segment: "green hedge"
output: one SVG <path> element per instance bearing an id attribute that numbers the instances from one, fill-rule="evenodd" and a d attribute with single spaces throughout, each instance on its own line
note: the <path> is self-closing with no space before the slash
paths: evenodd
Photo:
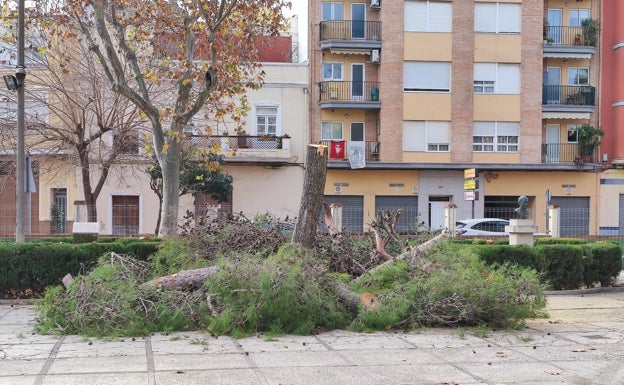
<path id="1" fill-rule="evenodd" d="M 88 270 L 97 260 L 101 256 L 109 252 L 130 255 L 138 259 L 145 260 L 156 252 L 160 243 L 158 240 L 142 241 L 135 239 L 133 241 L 84 243 L 78 244 L 60 242 L 54 243 L 49 241 L 43 242 L 30 242 L 18 244 L 7 242 L 0 242 L 0 293 L 6 293 L 11 290 L 15 290 L 19 292 L 30 289 L 35 293 L 40 293 L 48 286 L 60 284 L 62 277 L 69 273 L 75 276 L 82 271 Z"/>
<path id="2" fill-rule="evenodd" d="M 611 285 L 618 276 L 622 268 L 622 251 L 619 244 L 608 242 L 589 243 L 585 240 L 579 239 L 573 239 L 568 243 L 562 242 L 562 239 L 540 242 L 533 247 L 522 245 L 514 245 L 484 244 L 480 242 L 471 248 L 487 263 L 494 264 L 514 263 L 520 266 L 531 267 L 541 273 L 544 282 L 554 290 L 569 289 L 576 289 L 582 286 L 590 287 L 598 281 L 604 287 Z"/>

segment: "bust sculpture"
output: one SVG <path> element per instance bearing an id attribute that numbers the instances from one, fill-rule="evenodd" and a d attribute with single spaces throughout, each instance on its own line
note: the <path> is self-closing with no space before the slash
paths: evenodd
<path id="1" fill-rule="evenodd" d="M 527 219 L 529 214 L 528 204 L 529 200 L 528 197 L 523 195 L 518 198 L 518 201 L 519 207 L 514 210 L 517 214 L 519 219 Z"/>

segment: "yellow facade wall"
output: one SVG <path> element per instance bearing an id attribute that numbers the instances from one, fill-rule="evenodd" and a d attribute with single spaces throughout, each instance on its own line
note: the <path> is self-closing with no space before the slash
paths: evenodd
<path id="1" fill-rule="evenodd" d="M 520 163 L 520 153 L 507 153 L 485 152 L 473 152 L 473 163 L 499 164 L 516 164 Z"/>
<path id="2" fill-rule="evenodd" d="M 406 32 L 404 38 L 404 60 L 440 61 L 450 62 L 452 59 L 452 34 L 448 33 L 424 33 Z"/>
<path id="3" fill-rule="evenodd" d="M 521 36 L 518 34 L 503 35 L 491 34 L 475 34 L 475 42 L 474 62 L 509 63 L 520 63 L 522 58 L 521 56 L 522 52 Z"/>
<path id="4" fill-rule="evenodd" d="M 451 121 L 451 95 L 447 93 L 415 93 L 409 92 L 403 94 L 403 116 L 404 120 L 426 120 Z"/>
<path id="5" fill-rule="evenodd" d="M 519 122 L 521 117 L 521 100 L 520 95 L 489 95 L 475 94 L 473 99 L 474 109 L 474 121 L 496 121 Z"/>
<path id="6" fill-rule="evenodd" d="M 414 163 L 451 163 L 451 156 L 450 152 L 403 152 L 403 162 Z"/>

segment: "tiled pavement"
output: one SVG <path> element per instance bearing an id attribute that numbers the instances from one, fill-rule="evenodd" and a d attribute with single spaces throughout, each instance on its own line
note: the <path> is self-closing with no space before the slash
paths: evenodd
<path id="1" fill-rule="evenodd" d="M 313 336 L 284 336 L 273 339 L 255 337 L 236 340 L 228 337 L 213 337 L 203 332 L 194 332 L 110 340 L 88 339 L 78 336 L 43 336 L 33 332 L 35 316 L 32 306 L 3 302 L 0 306 L 0 385 L 183 385 L 330 385 L 459 384 L 463 385 L 490 384 L 586 384 L 607 385 L 624 384 L 624 290 L 549 295 L 549 318 L 529 321 L 526 329 L 519 331 L 499 331 L 483 333 L 468 329 L 424 329 L 412 332 L 381 332 L 364 334 L 336 331 Z"/>

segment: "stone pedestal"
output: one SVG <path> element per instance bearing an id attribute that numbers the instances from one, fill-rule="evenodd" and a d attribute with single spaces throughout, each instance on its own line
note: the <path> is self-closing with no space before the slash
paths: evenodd
<path id="1" fill-rule="evenodd" d="M 534 223 L 532 219 L 510 219 L 510 225 L 505 227 L 505 231 L 509 233 L 509 245 L 524 245 L 533 246 L 534 233 L 538 230 Z"/>

